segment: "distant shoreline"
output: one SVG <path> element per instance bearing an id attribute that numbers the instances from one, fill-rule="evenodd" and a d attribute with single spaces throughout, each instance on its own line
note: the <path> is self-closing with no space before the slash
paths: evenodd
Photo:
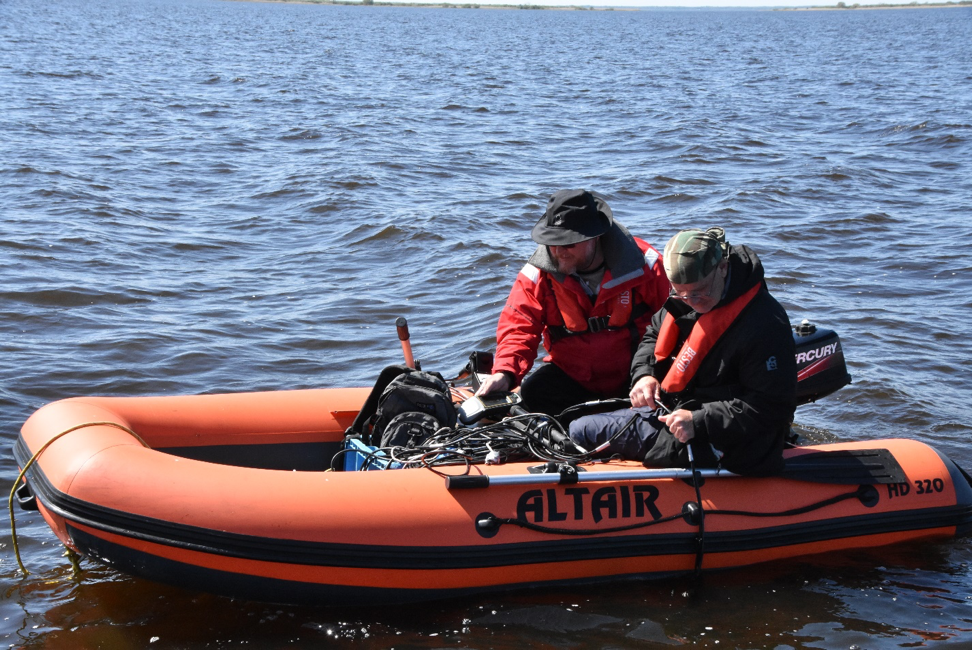
<path id="1" fill-rule="evenodd" d="M 839 2 L 835 5 L 798 7 L 752 7 L 748 6 L 730 7 L 715 6 L 707 7 L 650 6 L 638 7 L 618 7 L 610 6 L 572 5 L 552 6 L 529 4 L 483 4 L 475 2 L 392 2 L 385 0 L 229 0 L 234 1 L 325 5 L 371 6 L 429 8 L 472 9 L 500 9 L 576 11 L 626 11 L 682 9 L 695 11 L 709 9 L 720 10 L 742 8 L 750 10 L 795 11 L 836 11 L 849 10 L 945 8 L 968 7 L 972 6 L 972 0 L 953 0 L 946 2 L 919 3 L 914 1 L 908 4 L 866 4 Z"/>
<path id="2" fill-rule="evenodd" d="M 427 8 L 471 9 L 540 10 L 579 11 L 639 11 L 641 7 L 581 6 L 551 6 L 528 4 L 482 4 L 474 2 L 453 3 L 449 2 L 392 2 L 380 0 L 229 0 L 233 1 L 258 2 L 293 4 L 368 6 Z"/>
<path id="3" fill-rule="evenodd" d="M 785 8 L 776 8 L 775 11 L 828 11 L 889 9 L 904 9 L 945 8 L 968 7 L 972 6 L 972 0 L 958 0 L 958 1 L 923 3 L 912 2 L 908 4 L 857 4 L 849 5 L 844 2 L 839 2 L 834 6 L 791 7 Z"/>

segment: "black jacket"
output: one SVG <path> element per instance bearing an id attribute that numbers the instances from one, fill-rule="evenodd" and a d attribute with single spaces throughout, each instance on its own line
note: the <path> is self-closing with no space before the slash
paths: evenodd
<path id="1" fill-rule="evenodd" d="M 693 446 L 701 465 L 711 465 L 715 459 L 708 454 L 710 444 L 723 453 L 721 465 L 730 471 L 752 475 L 773 475 L 783 471 L 782 450 L 796 406 L 796 370 L 794 341 L 787 314 L 765 287 L 763 268 L 756 254 L 746 246 L 729 246 L 729 290 L 716 309 L 736 298 L 758 283 L 762 288 L 731 325 L 703 360 L 687 389 L 664 400 L 667 405 L 692 410 L 696 442 Z M 667 311 L 675 317 L 679 332 L 676 354 L 700 315 L 682 301 L 669 299 L 653 319 L 634 356 L 632 364 L 632 383 L 647 374 L 662 380 L 671 364 L 670 358 L 656 362 L 654 355 L 655 341 Z"/>

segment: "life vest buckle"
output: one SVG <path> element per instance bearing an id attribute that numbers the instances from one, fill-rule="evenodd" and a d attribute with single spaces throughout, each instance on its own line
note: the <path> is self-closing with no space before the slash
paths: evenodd
<path id="1" fill-rule="evenodd" d="M 587 319 L 589 332 L 596 333 L 608 329 L 609 325 L 609 316 L 602 316 L 598 317 L 590 317 Z"/>

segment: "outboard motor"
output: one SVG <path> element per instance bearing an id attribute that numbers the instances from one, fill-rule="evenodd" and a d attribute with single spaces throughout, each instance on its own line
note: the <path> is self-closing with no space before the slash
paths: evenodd
<path id="1" fill-rule="evenodd" d="M 832 393 L 851 382 L 851 377 L 848 373 L 839 337 L 834 331 L 817 327 L 807 320 L 803 320 L 801 324 L 794 328 L 794 340 L 796 348 L 797 384 L 797 405 L 809 403 Z"/>

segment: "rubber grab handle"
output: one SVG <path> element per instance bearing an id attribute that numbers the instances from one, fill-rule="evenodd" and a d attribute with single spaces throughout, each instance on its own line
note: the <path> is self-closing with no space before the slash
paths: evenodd
<path id="1" fill-rule="evenodd" d="M 451 490 L 454 489 L 472 489 L 489 487 L 490 477 L 487 475 L 469 475 L 467 476 L 450 476 L 446 477 L 446 488 Z"/>

